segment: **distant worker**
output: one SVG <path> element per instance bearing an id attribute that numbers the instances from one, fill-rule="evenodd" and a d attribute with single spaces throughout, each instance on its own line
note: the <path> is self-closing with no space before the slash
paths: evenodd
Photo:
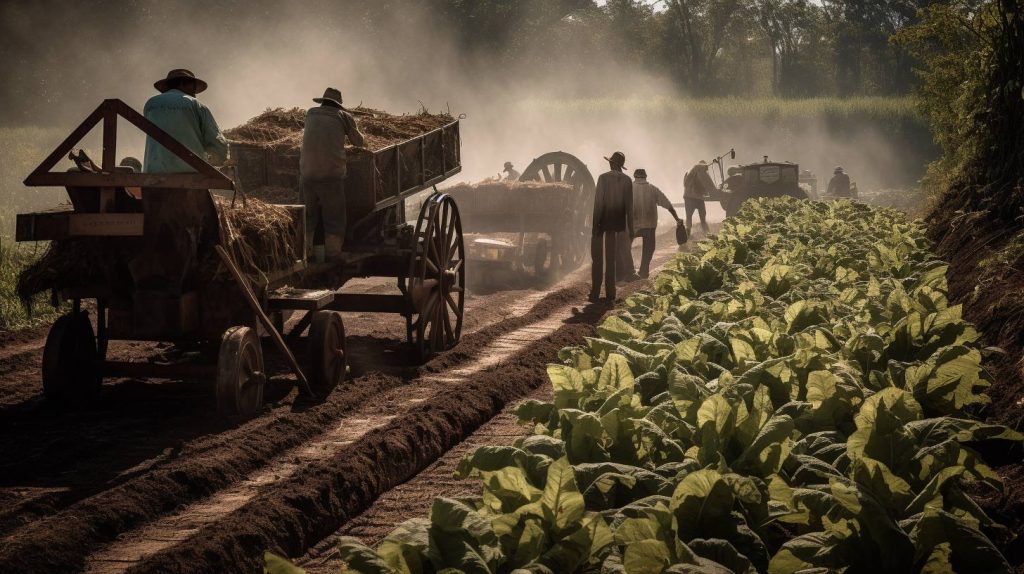
<path id="1" fill-rule="evenodd" d="M 616 275 L 617 243 L 619 234 L 628 233 L 632 237 L 632 181 L 623 171 L 626 158 L 622 152 L 616 152 L 609 158 L 604 158 L 609 162 L 610 170 L 602 174 L 597 181 L 594 205 L 591 247 L 592 269 L 592 288 L 589 298 L 590 302 L 597 302 L 600 295 L 602 276 L 604 277 L 605 297 L 609 303 L 613 303 L 616 295 Z"/>
<path id="2" fill-rule="evenodd" d="M 828 195 L 832 197 L 840 197 L 844 198 L 851 197 L 851 183 L 849 175 L 845 173 L 844 168 L 838 165 L 834 170 L 834 174 L 829 183 L 827 191 Z"/>
<path id="3" fill-rule="evenodd" d="M 645 279 L 649 277 L 650 264 L 655 250 L 656 230 L 658 222 L 658 206 L 666 209 L 678 223 L 680 219 L 671 203 L 663 192 L 657 187 L 647 181 L 647 172 L 643 169 L 636 169 L 633 176 L 632 197 L 632 211 L 634 232 L 642 241 L 642 251 L 639 277 Z"/>
<path id="4" fill-rule="evenodd" d="M 686 214 L 686 227 L 688 232 L 692 237 L 692 217 L 695 211 L 698 213 L 704 235 L 708 235 L 709 229 L 706 219 L 706 208 L 705 201 L 716 189 L 709 173 L 709 166 L 703 159 L 684 176 L 684 202 Z"/>
<path id="5" fill-rule="evenodd" d="M 512 162 L 506 160 L 503 171 L 506 174 L 503 179 L 512 182 L 519 181 L 521 175 L 518 171 L 514 169 Z"/>
<path id="6" fill-rule="evenodd" d="M 222 163 L 227 157 L 227 142 L 209 109 L 195 97 L 206 89 L 208 83 L 196 77 L 190 70 L 176 69 L 169 72 L 166 78 L 156 82 L 154 86 L 161 94 L 149 98 L 144 107 L 144 117 L 167 133 L 198 156 L 212 163 Z M 149 173 L 175 173 L 196 171 L 183 160 L 150 137 L 146 139 L 143 171 Z"/>
<path id="7" fill-rule="evenodd" d="M 336 259 L 341 256 L 346 232 L 347 213 L 344 183 L 347 176 L 346 137 L 354 146 L 364 146 L 364 137 L 357 127 L 354 117 L 342 108 L 342 95 L 339 89 L 328 87 L 322 97 L 312 99 L 320 106 L 309 109 L 306 115 L 300 159 L 300 187 L 302 200 L 306 208 L 306 222 L 307 244 L 312 246 L 318 225 L 323 225 L 323 255 L 314 247 L 317 261 L 326 258 Z"/>

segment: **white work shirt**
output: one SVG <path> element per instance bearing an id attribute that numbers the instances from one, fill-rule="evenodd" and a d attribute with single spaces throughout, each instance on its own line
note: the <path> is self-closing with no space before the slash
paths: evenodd
<path id="1" fill-rule="evenodd" d="M 668 210 L 672 209 L 671 203 L 662 191 L 657 187 L 643 179 L 634 179 L 632 191 L 633 202 L 632 207 L 634 230 L 653 229 L 657 227 L 658 219 L 657 207 L 662 207 Z"/>

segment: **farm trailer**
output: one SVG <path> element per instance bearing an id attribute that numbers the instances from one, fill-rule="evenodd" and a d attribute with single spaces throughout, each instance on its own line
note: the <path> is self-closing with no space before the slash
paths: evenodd
<path id="1" fill-rule="evenodd" d="M 90 241 L 111 269 L 102 280 L 55 290 L 54 296 L 72 302 L 72 311 L 56 320 L 47 337 L 41 370 L 46 398 L 67 402 L 97 395 L 103 377 L 202 378 L 215 380 L 218 411 L 245 418 L 260 410 L 266 378 L 262 348 L 268 340 L 287 358 L 306 392 L 322 397 L 344 379 L 346 370 L 344 311 L 393 313 L 405 316 L 408 339 L 422 358 L 455 345 L 460 338 L 464 312 L 465 259 L 460 214 L 454 199 L 437 191 L 435 185 L 461 171 L 459 120 L 396 145 L 351 157 L 347 184 L 349 229 L 342 260 L 316 264 L 306 260 L 304 206 L 285 206 L 297 231 L 285 240 L 299 256 L 286 267 L 252 280 L 234 259 L 221 220 L 236 200 L 216 202 L 211 190 L 235 191 L 234 182 L 118 99 L 105 100 L 26 180 L 26 186 L 62 186 L 67 190 L 73 209 L 17 215 L 17 241 L 57 240 L 64 245 Z M 186 162 L 196 172 L 167 174 L 136 173 L 116 167 L 117 117 L 123 118 Z M 110 340 L 161 341 L 195 351 L 169 362 L 125 362 L 106 359 Z M 103 122 L 103 160 L 98 167 L 89 162 L 67 172 L 50 172 L 93 127 Z M 353 277 L 396 277 L 400 295 L 340 293 L 340 288 Z M 404 205 L 410 196 L 431 191 L 413 225 L 407 222 Z M 299 366 L 292 351 L 308 328 L 306 364 Z M 95 300 L 96 331 L 82 306 L 82 300 Z M 285 333 L 286 317 L 295 311 L 303 314 Z"/>

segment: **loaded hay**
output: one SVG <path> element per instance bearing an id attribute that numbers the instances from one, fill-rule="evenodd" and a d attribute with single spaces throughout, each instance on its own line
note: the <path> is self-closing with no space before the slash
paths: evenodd
<path id="1" fill-rule="evenodd" d="M 276 108 L 267 110 L 243 124 L 224 132 L 232 144 L 232 155 L 238 163 L 238 180 L 247 194 L 272 203 L 287 204 L 300 202 L 297 188 L 299 176 L 299 162 L 306 110 L 299 108 Z M 423 109 L 420 113 L 397 115 L 369 108 L 359 107 L 350 110 L 365 140 L 365 147 L 345 146 L 350 160 L 362 157 L 437 129 L 454 121 L 449 114 L 432 114 Z"/>
<path id="2" fill-rule="evenodd" d="M 136 258 L 154 257 L 151 252 L 142 249 L 143 241 L 116 237 L 78 237 L 51 242 L 43 255 L 19 273 L 16 289 L 19 298 L 28 308 L 33 297 L 39 293 L 72 289 L 105 287 L 114 292 L 130 293 L 134 281 L 131 275 L 131 262 Z M 290 269 L 302 256 L 299 223 L 288 209 L 252 198 L 233 202 L 229 199 L 214 196 L 219 228 L 219 239 L 242 271 L 256 285 L 265 285 L 269 275 Z M 227 272 L 209 248 L 210 253 L 199 253 L 196 275 L 201 282 L 224 278 Z"/>

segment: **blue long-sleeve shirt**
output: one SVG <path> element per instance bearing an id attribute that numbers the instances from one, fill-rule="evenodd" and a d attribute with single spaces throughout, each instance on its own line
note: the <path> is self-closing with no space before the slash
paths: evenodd
<path id="1" fill-rule="evenodd" d="M 210 110 L 195 98 L 177 89 L 172 89 L 148 99 L 144 108 L 144 116 L 201 158 L 219 161 L 227 158 L 227 143 Z M 145 151 L 143 171 L 149 173 L 162 173 L 195 172 L 185 162 L 151 138 L 147 137 Z"/>

